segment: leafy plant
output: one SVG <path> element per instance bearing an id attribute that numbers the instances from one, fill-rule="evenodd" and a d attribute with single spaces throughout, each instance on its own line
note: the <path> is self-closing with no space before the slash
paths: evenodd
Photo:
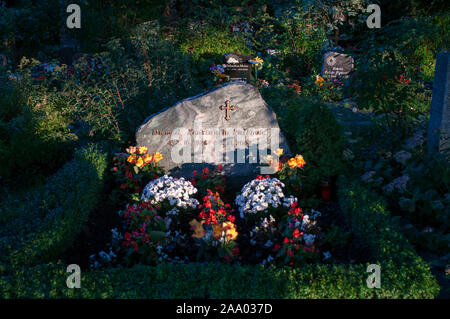
<path id="1" fill-rule="evenodd" d="M 298 118 L 296 140 L 296 145 L 295 149 L 302 154 L 307 164 L 304 169 L 305 181 L 303 187 L 305 194 L 314 194 L 318 189 L 319 183 L 322 179 L 335 177 L 343 171 L 344 167 L 342 156 L 345 144 L 344 136 L 342 127 L 337 121 L 333 113 L 324 104 L 311 101 L 309 105 L 299 110 Z"/>

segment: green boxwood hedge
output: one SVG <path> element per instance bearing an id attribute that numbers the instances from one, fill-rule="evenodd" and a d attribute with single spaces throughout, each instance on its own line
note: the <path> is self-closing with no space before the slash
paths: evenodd
<path id="1" fill-rule="evenodd" d="M 434 298 L 439 293 L 439 287 L 428 267 L 409 245 L 405 238 L 398 233 L 393 225 L 381 199 L 356 183 L 340 179 L 339 197 L 350 226 L 354 231 L 358 239 L 365 244 L 373 255 L 373 260 L 366 264 L 312 264 L 299 268 L 283 268 L 254 266 L 227 265 L 212 263 L 193 263 L 185 265 L 173 264 L 160 264 L 156 266 L 137 265 L 132 268 L 117 267 L 98 270 L 81 270 L 81 289 L 68 289 L 66 285 L 67 274 L 66 267 L 61 261 L 29 267 L 9 267 L 0 272 L 0 297 L 5 298 L 172 298 Z M 369 289 L 365 283 L 369 274 L 365 271 L 370 263 L 380 264 L 381 270 L 381 288 Z"/>
<path id="2" fill-rule="evenodd" d="M 99 193 L 103 184 L 102 180 L 107 163 L 106 155 L 96 145 L 90 145 L 77 151 L 74 156 L 73 160 L 67 163 L 54 175 L 48 178 L 46 184 L 19 198 L 10 198 L 4 201 L 0 208 L 0 264 L 23 265 L 35 265 L 39 263 L 51 261 L 58 257 L 72 242 L 74 238 L 88 218 L 89 213 L 97 202 Z"/>

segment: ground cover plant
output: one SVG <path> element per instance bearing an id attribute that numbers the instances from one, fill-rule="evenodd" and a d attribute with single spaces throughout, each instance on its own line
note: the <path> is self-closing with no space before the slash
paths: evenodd
<path id="1" fill-rule="evenodd" d="M 147 1 L 123 0 L 113 3 L 97 0 L 82 2 L 83 30 L 64 30 L 67 2 L 29 1 L 0 2 L 0 248 L 0 297 L 5 298 L 422 298 L 449 297 L 450 255 L 450 202 L 448 153 L 428 153 L 427 130 L 429 122 L 436 54 L 448 48 L 449 16 L 443 1 L 381 2 L 383 22 L 381 29 L 367 29 L 367 1 Z M 201 94 L 231 81 L 224 59 L 226 52 L 248 56 L 251 73 L 247 82 L 255 87 L 273 111 L 290 148 L 278 149 L 264 159 L 274 174 L 256 174 L 237 186 L 221 164 L 191 171 L 185 176 L 172 176 L 164 167 L 168 160 L 161 151 L 136 144 L 136 130 L 151 114 L 156 114 L 186 98 Z M 355 63 L 349 76 L 326 77 L 322 71 L 323 55 L 330 51 L 353 56 Z M 68 289 L 66 284 L 68 264 L 78 264 L 83 270 L 82 289 Z M 70 38 L 77 43 L 70 66 L 59 61 L 63 39 Z M 382 267 L 382 288 L 370 288 L 366 281 L 370 263 Z M 216 285 L 209 282 L 219 275 L 222 279 Z"/>

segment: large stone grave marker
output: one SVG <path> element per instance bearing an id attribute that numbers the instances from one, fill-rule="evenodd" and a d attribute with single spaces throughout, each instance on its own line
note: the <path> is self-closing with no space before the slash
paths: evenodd
<path id="1" fill-rule="evenodd" d="M 450 151 L 450 52 L 445 51 L 437 54 L 433 87 L 431 108 L 429 125 L 428 128 L 428 152 L 431 153 L 439 151 L 442 152 Z"/>
<path id="2" fill-rule="evenodd" d="M 265 174 L 270 172 L 261 171 L 266 155 L 275 153 L 279 147 L 284 149 L 286 154 L 290 152 L 285 139 L 279 128 L 275 114 L 262 98 L 257 88 L 242 81 L 235 81 L 224 85 L 206 93 L 186 99 L 159 113 L 151 116 L 137 129 L 136 138 L 137 145 L 143 145 L 148 147 L 150 152 L 160 152 L 165 157 L 160 163 L 171 175 L 189 177 L 193 175 L 194 170 L 200 171 L 204 168 L 222 164 L 225 175 L 232 176 L 236 180 L 244 181 L 259 174 Z"/>
<path id="3" fill-rule="evenodd" d="M 354 68 L 354 58 L 346 54 L 332 51 L 333 52 L 328 52 L 324 54 L 322 64 L 321 75 L 329 79 L 333 79 L 338 77 L 343 78 L 347 77 Z"/>

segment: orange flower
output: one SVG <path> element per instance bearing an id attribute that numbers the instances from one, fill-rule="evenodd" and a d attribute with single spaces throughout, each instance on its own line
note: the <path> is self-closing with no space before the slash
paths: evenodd
<path id="1" fill-rule="evenodd" d="M 191 229 L 192 231 L 193 229 L 194 233 L 192 236 L 192 237 L 197 238 L 199 239 L 204 237 L 205 235 L 205 231 L 203 227 L 203 225 L 204 221 L 199 222 L 195 219 L 194 219 L 189 222 Z"/>
<path id="2" fill-rule="evenodd" d="M 212 234 L 215 239 L 220 239 L 222 236 L 223 230 L 222 225 L 218 225 L 214 224 L 212 226 L 213 230 L 213 234 Z"/>
<path id="3" fill-rule="evenodd" d="M 144 158 L 144 162 L 147 164 L 151 162 L 153 158 L 150 154 L 146 154 Z"/>
<path id="4" fill-rule="evenodd" d="M 128 155 L 127 162 L 128 162 L 132 164 L 134 164 L 136 162 L 137 156 L 135 155 L 130 155 L 129 157 Z"/>
<path id="5" fill-rule="evenodd" d="M 303 167 L 306 163 L 302 155 L 296 155 L 295 159 L 297 164 L 297 167 Z"/>
<path id="6" fill-rule="evenodd" d="M 315 83 L 316 85 L 319 84 L 319 86 L 323 86 L 325 80 L 320 75 L 316 75 L 316 79 Z"/>
<path id="7" fill-rule="evenodd" d="M 136 166 L 140 168 L 144 166 L 144 161 L 142 157 L 139 157 L 136 163 Z"/>
<path id="8" fill-rule="evenodd" d="M 139 148 L 138 146 L 138 150 L 139 154 L 142 154 L 147 153 L 148 149 L 148 148 L 144 146 L 140 146 Z"/>
<path id="9" fill-rule="evenodd" d="M 155 152 L 153 156 L 153 160 L 156 164 L 157 163 L 161 160 L 163 159 L 163 155 L 161 153 L 157 152 L 156 153 Z"/>
<path id="10" fill-rule="evenodd" d="M 295 168 L 297 166 L 297 162 L 295 158 L 292 158 L 288 160 L 288 164 L 290 168 Z"/>
<path id="11" fill-rule="evenodd" d="M 294 158 L 289 159 L 288 164 L 291 169 L 294 168 L 299 167 L 303 167 L 306 163 L 302 155 L 296 155 L 296 157 Z"/>

